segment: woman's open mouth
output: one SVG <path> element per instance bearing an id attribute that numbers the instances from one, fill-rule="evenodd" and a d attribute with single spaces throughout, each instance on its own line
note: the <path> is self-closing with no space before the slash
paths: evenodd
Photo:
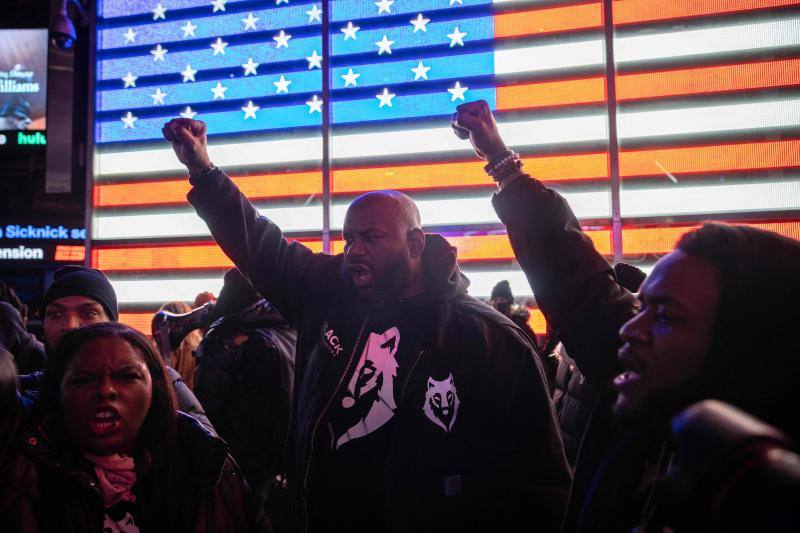
<path id="1" fill-rule="evenodd" d="M 120 416 L 116 411 L 108 409 L 110 410 L 98 410 L 89 421 L 89 425 L 92 432 L 96 435 L 105 435 L 116 431 L 120 425 Z"/>

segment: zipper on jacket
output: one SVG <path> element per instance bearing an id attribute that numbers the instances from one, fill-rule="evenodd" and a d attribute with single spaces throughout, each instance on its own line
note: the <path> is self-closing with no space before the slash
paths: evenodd
<path id="1" fill-rule="evenodd" d="M 313 426 L 311 437 L 310 448 L 304 474 L 303 485 L 303 509 L 305 521 L 304 522 L 303 530 L 308 531 L 309 520 L 308 511 L 307 483 L 316 440 L 315 435 L 319 425 L 333 401 L 336 397 L 340 388 L 349 372 L 364 331 L 368 321 L 369 315 L 367 315 L 363 322 L 357 339 L 345 368 L 331 396 L 318 416 Z"/>
<path id="2" fill-rule="evenodd" d="M 414 371 L 422 356 L 425 349 L 421 347 L 404 381 L 403 385 L 401 389 L 401 393 L 397 404 L 399 410 L 399 407 L 402 403 L 405 396 L 406 389 L 409 382 Z"/>

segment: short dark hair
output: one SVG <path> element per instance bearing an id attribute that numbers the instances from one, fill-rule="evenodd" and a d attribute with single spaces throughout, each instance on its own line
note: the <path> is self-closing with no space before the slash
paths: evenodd
<path id="1" fill-rule="evenodd" d="M 47 361 L 41 395 L 41 407 L 49 414 L 59 416 L 60 408 L 60 388 L 67 368 L 77 352 L 85 343 L 98 338 L 119 338 L 131 345 L 143 358 L 151 375 L 152 383 L 152 403 L 141 429 L 137 442 L 139 447 L 143 446 L 153 455 L 154 463 L 157 455 L 165 451 L 171 450 L 175 444 L 177 408 L 175 393 L 163 362 L 148 338 L 138 331 L 126 325 L 113 322 L 107 322 L 88 325 L 67 332 L 61 339 L 55 352 Z"/>

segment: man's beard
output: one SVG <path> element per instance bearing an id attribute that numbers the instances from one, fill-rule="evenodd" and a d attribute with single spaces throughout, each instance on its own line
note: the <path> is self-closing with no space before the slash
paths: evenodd
<path id="1" fill-rule="evenodd" d="M 373 298 L 380 300 L 399 298 L 408 286 L 411 278 L 411 266 L 402 252 L 397 254 L 392 260 L 388 262 L 386 268 L 380 272 L 373 272 L 374 280 L 372 290 Z"/>

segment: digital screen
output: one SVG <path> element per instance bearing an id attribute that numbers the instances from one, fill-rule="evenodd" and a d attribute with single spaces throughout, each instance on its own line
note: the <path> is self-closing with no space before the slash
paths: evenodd
<path id="1" fill-rule="evenodd" d="M 320 2 L 281 0 L 264 4 L 243 0 L 102 1 L 98 7 L 92 265 L 107 271 L 119 295 L 124 321 L 148 325 L 150 313 L 167 300 L 191 301 L 198 292 L 219 289 L 228 262 L 184 197 L 189 189 L 185 172 L 159 133 L 164 121 L 181 116 L 202 119 L 208 124 L 211 159 L 230 174 L 252 201 L 291 237 L 320 252 L 323 203 L 330 204 L 332 252 L 343 250 L 339 234 L 347 205 L 357 194 L 374 189 L 399 189 L 415 198 L 426 230 L 442 233 L 455 245 L 473 296 L 487 297 L 496 282 L 507 278 L 516 296 L 532 295 L 490 202 L 494 187 L 468 143 L 453 136 L 448 118 L 460 103 L 484 98 L 494 110 L 505 142 L 522 156 L 527 171 L 566 197 L 598 250 L 610 259 L 615 255 L 646 270 L 686 232 L 708 218 L 751 224 L 800 239 L 800 0 L 662 2 L 627 0 L 613 2 L 613 20 L 605 20 L 602 1 L 563 2 L 467 0 L 380 1 L 336 0 L 329 2 L 331 64 L 323 70 Z M 330 79 L 330 197 L 322 197 L 322 76 Z M 606 30 L 613 31 L 614 69 L 607 69 Z M 611 220 L 621 217 L 621 249 L 614 250 Z M 608 70 L 613 70 L 615 100 L 609 102 Z M 615 139 L 609 139 L 611 109 L 615 111 Z"/>
<path id="2" fill-rule="evenodd" d="M 1 29 L 0 34 L 0 131 L 4 131 L 9 142 L 20 144 L 39 144 L 44 135 L 29 134 L 13 135 L 9 131 L 40 132 L 46 130 L 46 116 L 48 31 L 44 29 Z"/>

